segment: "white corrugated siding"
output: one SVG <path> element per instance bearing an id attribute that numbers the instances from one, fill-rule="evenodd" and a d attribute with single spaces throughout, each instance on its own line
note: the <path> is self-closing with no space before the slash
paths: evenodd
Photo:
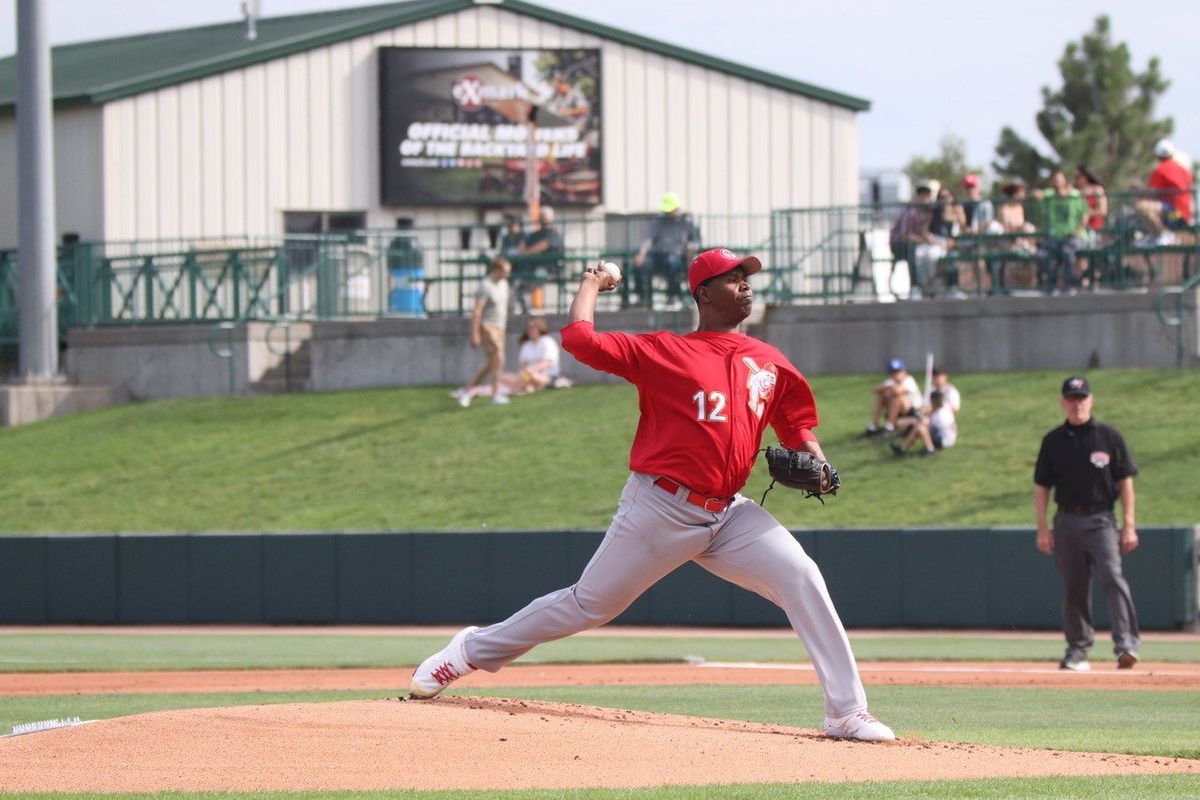
<path id="1" fill-rule="evenodd" d="M 101 108 L 75 108 L 56 112 L 53 119 L 55 146 L 54 150 L 57 232 L 77 232 L 83 239 L 96 239 L 103 235 L 104 208 L 100 200 L 102 188 Z M 0 249 L 17 248 L 19 235 L 18 192 L 17 128 L 15 116 L 9 115 L 0 119 L 0 187 L 6 187 L 0 193 Z"/>
<path id="2" fill-rule="evenodd" d="M 284 210 L 366 210 L 371 226 L 390 227 L 397 216 L 414 216 L 420 225 L 470 223 L 477 219 L 474 209 L 380 208 L 376 48 L 383 46 L 493 47 L 597 47 L 603 51 L 602 89 L 604 210 L 622 212 L 652 210 L 665 190 L 680 191 L 689 210 L 699 214 L 763 214 L 775 208 L 853 203 L 857 192 L 857 121 L 853 111 L 495 8 L 484 6 L 111 103 L 103 108 L 105 239 L 143 239 L 281 232 Z M 0 125 L 0 160 L 8 145 Z"/>

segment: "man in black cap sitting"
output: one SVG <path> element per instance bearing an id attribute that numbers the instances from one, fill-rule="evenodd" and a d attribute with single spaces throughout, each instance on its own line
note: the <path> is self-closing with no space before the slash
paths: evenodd
<path id="1" fill-rule="evenodd" d="M 1091 585 L 1093 568 L 1101 583 L 1107 599 L 1117 666 L 1129 670 L 1138 662 L 1139 628 L 1129 587 L 1122 573 L 1121 557 L 1138 547 L 1133 479 L 1138 470 L 1120 432 L 1092 418 L 1093 399 L 1087 379 L 1072 376 L 1063 383 L 1061 405 L 1067 417 L 1065 423 L 1045 434 L 1034 470 L 1037 527 L 1037 549 L 1055 558 L 1063 588 L 1062 620 L 1067 649 L 1059 668 L 1080 671 L 1091 669 L 1086 657 L 1093 643 Z M 1048 500 L 1053 487 L 1057 508 L 1052 529 L 1047 523 Z M 1114 501 L 1120 498 L 1124 518 L 1119 530 L 1113 511 Z"/>

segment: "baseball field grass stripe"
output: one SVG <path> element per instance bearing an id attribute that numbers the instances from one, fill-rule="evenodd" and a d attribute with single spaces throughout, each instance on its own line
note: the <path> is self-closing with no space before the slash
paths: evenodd
<path id="1" fill-rule="evenodd" d="M 965 781 L 916 781 L 784 784 L 735 784 L 715 786 L 681 786 L 635 789 L 533 790 L 488 791 L 487 796 L 496 800 L 789 800 L 800 797 L 812 800 L 859 800 L 865 797 L 886 797 L 890 800 L 1017 800 L 1021 798 L 1054 798 L 1061 800 L 1181 800 L 1200 796 L 1200 776 L 1166 775 L 1158 776 L 1127 776 L 1012 778 Z M 209 800 L 478 800 L 479 792 L 469 791 L 393 791 L 265 792 L 238 792 L 202 793 L 158 792 L 151 794 L 97 794 L 93 793 L 13 794 L 0 792 L 1 800 Z"/>
<path id="2" fill-rule="evenodd" d="M 884 686 L 868 688 L 872 706 L 894 721 L 898 735 L 928 740 L 1200 759 L 1200 730 L 1195 723 L 1195 709 L 1200 706 L 1200 691 L 1145 692 L 994 688 Z M 822 698 L 817 686 L 698 686 L 550 687 L 482 691 L 455 689 L 450 694 L 504 696 L 814 728 L 821 722 Z M 267 692 L 112 695 L 0 696 L 0 726 L 7 730 L 14 724 L 56 717 L 79 716 L 85 719 L 103 719 L 165 709 L 387 698 L 399 696 L 401 689 L 391 691 Z"/>
<path id="3" fill-rule="evenodd" d="M 122 406 L 0 431 L 0 497 L 5 533 L 61 531 L 177 531 L 605 529 L 622 484 L 638 406 L 632 386 L 582 386 L 518 398 L 504 408 L 484 406 L 465 414 L 448 395 L 450 386 L 237 398 L 197 398 Z M 1063 377 L 1057 372 L 969 373 L 952 376 L 963 397 L 959 444 L 934 458 L 898 462 L 882 442 L 859 439 L 877 375 L 820 376 L 813 379 L 823 423 L 817 431 L 845 486 L 835 502 L 820 508 L 796 501 L 774 500 L 771 510 L 786 525 L 796 527 L 850 527 L 1031 525 L 1032 471 L 1041 433 L 1062 421 L 1054 394 Z M 1097 395 L 1096 416 L 1122 429 L 1142 470 L 1138 480 L 1140 525 L 1198 523 L 1193 489 L 1200 474 L 1200 427 L 1179 422 L 1195 415 L 1195 376 L 1190 370 L 1089 370 Z M 429 488 L 430 476 L 453 477 L 455 503 Z M 770 480 L 760 465 L 743 492 L 759 498 Z M 603 418 L 604 426 L 579 425 L 579 420 Z"/>
<path id="4" fill-rule="evenodd" d="M 3 672 L 390 667 L 415 664 L 446 642 L 443 635 L 392 635 L 282 634 L 263 636 L 211 633 L 145 634 L 93 632 L 83 633 L 0 633 L 0 691 L 3 685 Z M 516 663 L 680 662 L 691 656 L 711 662 L 795 662 L 805 660 L 804 648 L 792 638 L 649 637 L 639 636 L 621 637 L 617 627 L 613 636 L 573 638 L 540 646 Z M 1061 656 L 1062 646 L 1058 639 L 926 636 L 854 636 L 850 636 L 857 657 L 863 662 L 912 660 L 957 661 L 1043 661 L 1052 667 Z M 1194 639 L 1173 641 L 1147 641 L 1141 649 L 1142 658 L 1150 662 L 1200 663 L 1200 645 Z M 1102 642 L 1093 657 L 1099 661 L 1105 657 Z"/>

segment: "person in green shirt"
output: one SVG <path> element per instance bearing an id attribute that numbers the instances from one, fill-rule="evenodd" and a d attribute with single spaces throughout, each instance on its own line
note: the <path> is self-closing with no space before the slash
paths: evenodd
<path id="1" fill-rule="evenodd" d="M 1084 246 L 1085 221 L 1089 211 L 1086 200 L 1078 190 L 1071 188 L 1065 175 L 1060 169 L 1051 175 L 1051 188 L 1042 198 L 1042 211 L 1045 223 L 1044 228 L 1045 237 L 1038 251 L 1039 273 L 1040 286 L 1045 293 L 1073 291 L 1081 282 L 1076 267 L 1077 253 Z"/>

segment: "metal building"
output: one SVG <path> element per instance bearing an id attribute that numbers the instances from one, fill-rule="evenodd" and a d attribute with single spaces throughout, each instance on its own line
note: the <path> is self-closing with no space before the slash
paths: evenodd
<path id="1" fill-rule="evenodd" d="M 56 47 L 53 52 L 58 231 L 95 242 L 283 233 L 296 218 L 324 227 L 391 227 L 403 216 L 418 226 L 483 222 L 497 217 L 503 203 L 386 205 L 381 194 L 381 48 L 430 48 L 598 51 L 599 60 L 599 203 L 567 209 L 566 214 L 633 213 L 654 209 L 665 190 L 679 192 L 689 210 L 698 214 L 765 214 L 773 209 L 855 203 L 858 189 L 857 113 L 870 107 L 867 101 L 516 0 L 415 0 L 258 21 L 253 41 L 240 22 Z M 0 60 L 0 186 L 16 184 L 15 58 Z M 15 194 L 0 191 L 0 249 L 17 245 Z"/>

